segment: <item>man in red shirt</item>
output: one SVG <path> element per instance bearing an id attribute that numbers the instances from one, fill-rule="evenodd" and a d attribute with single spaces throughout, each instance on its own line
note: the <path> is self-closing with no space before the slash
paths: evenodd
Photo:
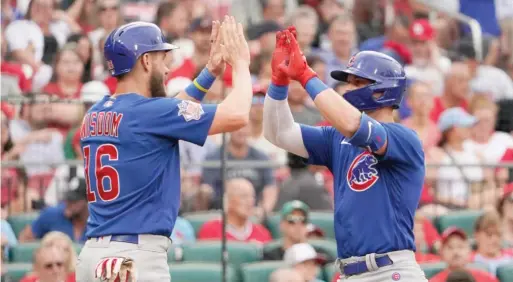
<path id="1" fill-rule="evenodd" d="M 497 278 L 490 274 L 481 270 L 469 268 L 466 266 L 470 261 L 471 248 L 464 231 L 454 227 L 450 227 L 443 232 L 442 237 L 442 246 L 440 251 L 442 260 L 448 264 L 447 268 L 430 279 L 429 282 L 445 282 L 451 272 L 457 270 L 467 270 L 476 280 L 476 282 L 498 282 Z"/>
<path id="2" fill-rule="evenodd" d="M 20 282 L 75 282 L 75 277 L 74 273 L 67 273 L 65 257 L 64 253 L 58 248 L 54 246 L 47 246 L 37 249 L 34 255 L 34 272 L 24 277 Z"/>
<path id="3" fill-rule="evenodd" d="M 461 63 L 453 63 L 446 77 L 444 91 L 441 97 L 434 97 L 434 103 L 430 115 L 431 120 L 436 123 L 437 123 L 440 116 L 443 111 L 449 108 L 456 107 L 461 107 L 466 110 L 468 109 L 468 99 L 470 92 L 470 74 L 467 66 Z"/>
<path id="4" fill-rule="evenodd" d="M 265 243 L 272 240 L 270 232 L 264 226 L 251 222 L 249 218 L 253 215 L 255 204 L 255 190 L 251 182 L 243 178 L 235 178 L 227 181 L 223 200 L 225 205 L 226 219 L 227 223 L 226 230 L 226 236 L 227 240 L 246 242 L 252 242 Z M 222 221 L 219 219 L 214 219 L 203 224 L 198 235 L 198 240 L 220 240 L 222 237 Z"/>

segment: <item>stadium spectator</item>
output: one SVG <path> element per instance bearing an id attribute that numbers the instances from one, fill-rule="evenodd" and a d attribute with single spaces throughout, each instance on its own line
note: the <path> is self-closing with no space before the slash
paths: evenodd
<path id="1" fill-rule="evenodd" d="M 314 224 L 310 223 L 309 222 L 306 226 L 307 232 L 307 238 L 308 240 L 315 239 L 323 239 L 325 238 L 325 234 L 323 230 L 318 226 Z"/>
<path id="2" fill-rule="evenodd" d="M 270 20 L 285 24 L 285 19 L 294 12 L 298 5 L 297 0 L 267 0 L 263 1 L 257 0 L 233 0 L 229 14 L 235 16 L 237 22 L 241 22 L 245 26 L 250 26 L 254 24 L 260 23 L 266 20 Z"/>
<path id="3" fill-rule="evenodd" d="M 276 32 L 281 30 L 284 28 L 277 23 L 273 21 L 264 21 L 264 22 L 250 26 L 246 31 L 251 54 L 253 56 L 263 53 L 271 54 L 274 50 L 276 42 L 275 43 Z"/>
<path id="4" fill-rule="evenodd" d="M 46 234 L 52 231 L 59 231 L 70 237 L 74 242 L 85 242 L 87 239 L 85 235 L 88 215 L 86 184 L 85 179 L 77 178 L 70 179 L 69 185 L 73 187 L 66 193 L 64 202 L 54 207 L 48 207 L 42 210 L 38 218 L 30 225 L 25 227 L 19 236 L 20 242 L 25 242 L 32 241 L 43 238 Z"/>
<path id="5" fill-rule="evenodd" d="M 16 236 L 13 231 L 11 226 L 4 218 L 3 220 L 2 218 L 0 227 L 1 229 L 1 245 L 2 247 L 0 255 L 6 258 L 10 257 L 9 256 L 9 252 L 10 248 L 16 246 L 18 243 Z"/>
<path id="6" fill-rule="evenodd" d="M 31 82 L 23 71 L 22 65 L 20 63 L 8 61 L 6 57 L 8 49 L 7 42 L 5 39 L 5 31 L 2 29 L 0 32 L 2 37 L 1 46 L 1 61 L 0 65 L 1 71 L 1 83 L 2 91 L 0 95 L 3 97 L 8 96 L 19 96 L 27 92 L 31 89 Z"/>
<path id="7" fill-rule="evenodd" d="M 513 263 L 513 252 L 504 249 L 502 245 L 503 231 L 503 226 L 501 226 L 502 221 L 498 213 L 494 210 L 485 213 L 476 220 L 475 225 L 476 252 L 473 257 L 473 261 L 476 262 L 482 263 L 488 267 L 490 273 L 496 275 L 497 268 L 503 265 Z"/>
<path id="8" fill-rule="evenodd" d="M 276 186 L 272 168 L 249 168 L 241 166 L 239 167 L 228 167 L 226 173 L 227 179 L 236 178 L 245 178 L 249 180 L 254 188 L 257 199 L 258 208 L 256 213 L 260 216 L 273 210 L 278 196 L 278 189 Z M 228 153 L 227 160 L 249 161 L 269 161 L 269 158 L 262 152 L 249 145 L 250 127 L 247 126 L 235 132 L 232 132 L 228 143 L 226 149 Z M 214 207 L 220 207 L 221 189 L 221 174 L 219 168 L 205 168 L 202 174 L 203 182 L 213 188 L 215 192 Z M 220 161 L 222 156 L 220 147 L 206 157 L 205 161 Z"/>
<path id="9" fill-rule="evenodd" d="M 210 52 L 210 36 L 212 28 L 212 22 L 210 18 L 206 17 L 204 18 L 198 18 L 193 20 L 190 26 L 189 33 L 194 45 L 194 51 L 190 57 L 183 60 L 181 65 L 177 67 L 169 73 L 166 83 L 173 78 L 178 77 L 185 77 L 193 80 L 197 72 L 201 71 L 200 67 L 206 65 L 208 61 Z"/>
<path id="10" fill-rule="evenodd" d="M 267 89 L 266 89 L 260 85 L 256 84 L 253 87 L 253 93 L 254 93 L 251 110 L 250 111 L 250 122 L 249 126 L 250 130 L 249 143 L 252 147 L 265 153 L 271 160 L 280 164 L 284 166 L 287 160 L 287 153 L 284 149 L 279 148 L 268 141 L 263 135 L 263 106 L 265 95 Z"/>
<path id="11" fill-rule="evenodd" d="M 296 199 L 306 203 L 307 206 L 314 210 L 332 210 L 332 201 L 328 192 L 324 187 L 323 183 L 319 182 L 314 172 L 310 169 L 306 162 L 306 160 L 294 154 L 288 153 L 288 166 L 290 169 L 290 176 L 282 183 L 279 191 L 278 200 L 275 210 L 290 201 Z"/>
<path id="12" fill-rule="evenodd" d="M 98 22 L 98 26 L 92 31 L 88 33 L 89 38 L 95 51 L 94 54 L 94 62 L 100 65 L 105 61 L 102 54 L 103 50 L 103 43 L 100 47 L 100 39 L 106 37 L 110 32 L 123 23 L 123 20 L 120 9 L 120 4 L 119 0 L 96 0 L 96 9 L 95 14 Z"/>
<path id="13" fill-rule="evenodd" d="M 271 82 L 272 69 L 271 68 L 271 53 L 263 52 L 255 56 L 250 65 L 250 69 L 253 75 L 253 81 L 258 85 L 259 85 L 266 90 L 268 86 Z"/>
<path id="14" fill-rule="evenodd" d="M 34 272 L 24 277 L 20 282 L 75 282 L 75 277 L 68 275 L 65 266 L 65 261 L 66 257 L 64 253 L 60 248 L 53 246 L 42 246 L 35 251 L 33 260 Z"/>
<path id="15" fill-rule="evenodd" d="M 241 178 L 234 178 L 227 181 L 223 198 L 226 215 L 226 236 L 227 240 L 246 242 L 266 243 L 272 240 L 271 235 L 267 229 L 263 226 L 252 222 L 250 218 L 254 215 L 255 205 L 255 190 L 252 184 L 247 179 Z M 222 223 L 220 219 L 214 219 L 203 224 L 198 234 L 198 240 L 221 240 L 222 236 Z"/>
<path id="16" fill-rule="evenodd" d="M 326 64 L 326 73 L 329 74 L 333 71 L 343 69 L 349 61 L 352 55 L 357 52 L 356 45 L 357 47 L 357 36 L 354 22 L 350 15 L 342 14 L 333 19 L 329 26 L 327 34 L 327 39 L 330 43 L 324 43 L 321 50 L 314 50 L 313 53 L 319 56 Z M 326 78 L 327 84 L 331 86 L 336 85 L 337 81 L 329 75 Z"/>
<path id="17" fill-rule="evenodd" d="M 470 83 L 474 92 L 487 93 L 495 102 L 503 99 L 513 99 L 513 83 L 510 77 L 502 70 L 494 66 L 482 64 L 478 61 L 474 48 L 470 40 L 461 40 L 458 47 L 458 54 L 463 57 L 463 61 L 468 67 L 471 80 Z M 486 42 L 483 44 L 491 44 Z"/>
<path id="18" fill-rule="evenodd" d="M 477 95 L 472 98 L 470 105 L 470 113 L 479 120 L 472 129 L 471 134 L 471 139 L 469 139 L 464 142 L 464 146 L 481 155 L 485 163 L 495 163 L 499 162 L 509 148 L 513 148 L 513 136 L 507 133 L 496 131 L 495 128 L 497 121 L 498 108 L 496 104 L 487 97 L 481 95 Z"/>
<path id="19" fill-rule="evenodd" d="M 189 23 L 189 16 L 183 4 L 176 3 L 170 2 L 162 2 L 158 7 L 155 18 L 155 22 L 161 29 L 163 33 L 166 38 L 166 42 L 172 42 L 178 39 L 181 39 L 185 37 L 188 29 Z"/>
<path id="20" fill-rule="evenodd" d="M 331 23 L 336 17 L 344 14 L 347 10 L 342 2 L 337 0 L 321 0 L 319 1 L 315 0 L 313 1 L 305 1 L 305 3 L 310 2 L 312 6 L 316 7 L 319 14 L 319 20 L 318 35 L 314 44 L 315 47 L 323 47 L 321 43 L 326 41 L 327 32 Z"/>
<path id="21" fill-rule="evenodd" d="M 62 49 L 59 52 L 56 57 L 54 67 L 54 75 L 51 82 L 44 87 L 42 91 L 46 94 L 62 99 L 76 99 L 80 98 L 80 92 L 82 85 L 82 76 L 84 72 L 84 65 L 76 49 L 76 44 L 71 43 L 67 45 Z"/>
<path id="22" fill-rule="evenodd" d="M 409 44 L 409 34 L 408 30 L 410 25 L 408 18 L 402 15 L 397 15 L 394 19 L 393 23 L 386 27 L 385 34 L 381 36 L 370 38 L 361 43 L 359 49 L 362 51 L 378 51 L 383 49 L 387 41 L 395 42 L 401 44 Z"/>
<path id="23" fill-rule="evenodd" d="M 312 47 L 318 28 L 319 18 L 316 12 L 312 7 L 306 5 L 302 5 L 295 9 L 290 17 L 287 22 L 287 26 L 292 25 L 296 27 L 297 35 L 297 41 L 300 47 L 304 54 L 308 56 L 311 51 Z M 310 63 L 309 66 L 313 66 Z"/>
<path id="24" fill-rule="evenodd" d="M 291 81 L 289 87 L 288 97 L 288 101 L 294 120 L 298 123 L 314 126 L 323 120 L 322 116 L 317 109 L 308 105 L 311 104 L 307 101 L 310 99 L 307 93 L 303 88 L 299 82 L 295 81 Z"/>
<path id="25" fill-rule="evenodd" d="M 70 18 L 74 20 L 80 26 L 83 33 L 87 34 L 92 31 L 95 27 L 96 12 L 96 1 L 86 0 L 77 0 L 73 1 L 61 1 L 61 7 L 66 10 L 66 12 Z M 67 2 L 70 4 L 69 7 L 62 7 L 63 2 Z"/>
<path id="26" fill-rule="evenodd" d="M 315 55 L 311 55 L 307 57 L 307 63 L 317 74 L 320 79 L 324 82 L 326 82 L 327 78 L 328 78 L 329 74 L 327 71 L 327 66 L 325 62 L 319 57 Z M 313 100 L 312 101 L 312 105 L 314 105 Z"/>
<path id="27" fill-rule="evenodd" d="M 20 146 L 18 152 L 19 160 L 24 163 L 35 162 L 41 163 L 41 165 L 26 165 L 25 169 L 29 178 L 40 176 L 50 178 L 53 173 L 53 167 L 44 164 L 50 162 L 59 163 L 63 161 L 64 157 L 62 149 L 63 143 L 63 138 L 61 134 L 54 129 L 47 128 L 51 109 L 50 104 L 46 102 L 47 96 L 43 95 L 29 95 L 27 103 L 23 104 L 20 111 L 19 119 L 11 120 L 9 125 L 10 133 L 12 140 L 16 145 Z"/>
<path id="28" fill-rule="evenodd" d="M 442 151 L 436 160 L 439 163 L 453 166 L 438 167 L 435 198 L 437 202 L 444 205 L 449 208 L 481 208 L 491 201 L 496 202 L 491 197 L 495 194 L 492 175 L 486 173 L 486 169 L 478 166 L 473 166 L 463 167 L 461 165 L 480 164 L 482 161 L 476 153 L 467 149 L 463 146 L 464 142 L 470 137 L 470 129 L 478 122 L 477 118 L 469 114 L 459 107 L 455 107 L 447 110 L 442 113 L 438 122 L 438 126 L 442 133 L 440 144 Z"/>
<path id="29" fill-rule="evenodd" d="M 435 98 L 433 107 L 430 114 L 430 118 L 435 122 L 437 122 L 442 112 L 447 109 L 454 107 L 460 107 L 468 111 L 468 99 L 470 92 L 469 84 L 470 74 L 467 66 L 461 63 L 453 63 L 449 71 L 446 75 L 444 85 L 444 91 L 441 96 Z"/>
<path id="30" fill-rule="evenodd" d="M 65 257 L 65 268 L 69 276 L 74 276 L 75 272 L 75 269 L 77 261 L 77 255 L 72 241 L 69 236 L 61 232 L 57 231 L 53 231 L 48 233 L 42 238 L 41 243 L 42 247 L 55 247 L 61 250 Z"/>
<path id="31" fill-rule="evenodd" d="M 196 240 L 195 234 L 194 230 L 192 226 L 187 220 L 180 216 L 178 216 L 175 222 L 174 228 L 171 237 L 173 245 L 181 245 L 187 243 L 194 243 Z"/>
<path id="32" fill-rule="evenodd" d="M 269 278 L 269 282 L 304 282 L 304 280 L 298 271 L 295 270 L 290 268 L 281 268 L 272 272 Z"/>
<path id="33" fill-rule="evenodd" d="M 467 271 L 463 270 L 455 270 L 457 271 L 452 271 L 448 276 L 445 282 L 476 282 L 476 281 L 472 275 L 472 274 Z"/>
<path id="34" fill-rule="evenodd" d="M 428 218 L 425 217 L 421 212 L 417 212 L 415 216 L 414 227 L 413 231 L 415 236 L 415 243 L 417 251 L 415 253 L 415 258 L 418 263 L 437 262 L 441 260 L 440 257 L 434 254 L 430 253 L 430 251 L 438 249 L 440 246 L 440 236 Z"/>
<path id="35" fill-rule="evenodd" d="M 497 206 L 498 211 L 501 216 L 504 235 L 504 240 L 507 246 L 513 249 L 513 185 L 509 184 L 506 188 L 503 195 L 500 199 Z"/>
<path id="36" fill-rule="evenodd" d="M 322 282 L 322 280 L 317 279 L 318 274 L 322 266 L 326 263 L 326 259 L 322 255 L 318 254 L 315 250 L 310 244 L 306 243 L 299 243 L 291 246 L 285 251 L 284 258 L 284 263 L 291 267 L 300 273 L 304 281 L 309 282 Z"/>
<path id="37" fill-rule="evenodd" d="M 442 237 L 442 244 L 440 252 L 443 261 L 447 264 L 447 268 L 437 274 L 430 279 L 429 282 L 445 282 L 450 272 L 458 270 L 465 270 L 472 274 L 472 275 L 477 281 L 484 282 L 498 282 L 497 278 L 487 272 L 467 267 L 467 264 L 470 263 L 470 256 L 471 248 L 466 235 L 464 231 L 454 227 L 450 227 L 443 232 Z"/>
<path id="38" fill-rule="evenodd" d="M 407 103 L 411 110 L 411 116 L 401 121 L 402 124 L 409 128 L 413 129 L 418 135 L 422 142 L 424 150 L 429 157 L 429 152 L 432 148 L 436 147 L 440 139 L 440 131 L 437 126 L 436 123 L 429 119 L 430 113 L 433 107 L 433 96 L 431 90 L 430 84 L 423 82 L 415 82 L 408 88 Z"/>
<path id="39" fill-rule="evenodd" d="M 73 34 L 68 37 L 67 43 L 76 43 L 75 51 L 79 56 L 83 64 L 84 68 L 81 80 L 82 83 L 86 83 L 93 79 L 93 74 L 94 69 L 93 60 L 93 47 L 91 42 L 87 36 L 83 34 Z"/>
<path id="40" fill-rule="evenodd" d="M 443 93 L 444 85 L 444 74 L 448 72 L 450 68 L 451 62 L 448 58 L 440 54 L 440 50 L 435 41 L 435 30 L 427 19 L 418 19 L 412 23 L 409 29 L 410 38 L 412 42 L 410 48 L 412 52 L 412 63 L 404 68 L 409 79 L 422 81 L 431 86 L 432 92 L 431 94 L 438 96 Z"/>

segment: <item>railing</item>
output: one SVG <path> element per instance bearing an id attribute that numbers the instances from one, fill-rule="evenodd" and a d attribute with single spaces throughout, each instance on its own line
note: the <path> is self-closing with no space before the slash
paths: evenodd
<path id="1" fill-rule="evenodd" d="M 483 51 L 482 34 L 481 27 L 478 21 L 470 17 L 458 12 L 447 11 L 437 5 L 433 3 L 429 0 L 417 0 L 417 2 L 425 6 L 431 10 L 429 16 L 432 21 L 436 17 L 437 13 L 442 13 L 465 24 L 469 26 L 472 36 L 473 46 L 476 53 L 476 58 L 478 61 L 482 61 L 484 56 Z"/>
<path id="2" fill-rule="evenodd" d="M 428 214 L 435 216 L 451 210 L 468 209 L 481 209 L 487 207 L 494 206 L 502 194 L 504 185 L 513 181 L 509 174 L 513 172 L 513 163 L 500 164 L 460 165 L 448 164 L 427 164 L 427 170 L 435 171 L 435 173 L 428 173 L 421 200 L 421 208 Z M 10 215 L 39 209 L 45 205 L 44 197 L 49 187 L 49 179 L 32 179 L 28 181 L 14 178 L 2 177 L 2 195 L 17 195 L 13 201 L 8 201 L 5 209 Z M 278 168 L 284 165 L 266 161 L 227 161 L 226 167 L 228 170 L 236 168 Z M 56 201 L 60 200 L 67 189 L 68 179 L 59 179 L 55 176 L 50 176 L 54 183 L 52 196 Z M 22 168 L 28 166 L 43 165 L 39 163 L 24 163 L 11 161 L 1 163 L 2 171 L 9 168 Z M 461 177 L 461 169 L 476 169 L 484 176 L 480 179 Z M 45 165 L 55 168 L 62 165 L 72 166 L 83 165 L 83 161 L 72 160 L 61 163 L 45 163 Z M 220 161 L 210 161 L 197 164 L 205 168 L 220 168 Z M 440 178 L 440 172 L 444 169 L 450 169 L 449 178 L 445 172 L 445 178 Z"/>

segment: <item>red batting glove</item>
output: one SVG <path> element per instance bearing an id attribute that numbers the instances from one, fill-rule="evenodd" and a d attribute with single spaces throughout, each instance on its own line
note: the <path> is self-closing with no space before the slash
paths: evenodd
<path id="1" fill-rule="evenodd" d="M 295 28 L 292 29 L 290 28 L 284 31 L 286 38 L 286 44 L 288 45 L 290 52 L 289 62 L 284 62 L 279 65 L 279 68 L 284 72 L 292 79 L 300 82 L 304 88 L 306 84 L 311 78 L 318 76 L 308 65 L 305 57 L 300 49 L 299 44 L 298 44 L 294 35 L 295 33 Z"/>
<path id="2" fill-rule="evenodd" d="M 287 61 L 289 57 L 289 49 L 286 43 L 286 36 L 283 30 L 276 33 L 276 46 L 272 56 L 271 66 L 272 68 L 272 77 L 271 79 L 273 84 L 279 86 L 287 86 L 290 81 L 289 77 L 286 72 L 279 68 L 279 66 Z"/>

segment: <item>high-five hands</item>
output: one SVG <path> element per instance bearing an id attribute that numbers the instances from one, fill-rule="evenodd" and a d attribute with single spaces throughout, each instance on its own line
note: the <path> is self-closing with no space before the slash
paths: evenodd
<path id="1" fill-rule="evenodd" d="M 234 67 L 239 63 L 243 63 L 249 65 L 250 61 L 250 54 L 248 44 L 245 38 L 243 28 L 241 23 L 236 23 L 235 18 L 230 16 L 226 16 L 221 26 L 221 33 L 222 43 L 220 44 L 223 60 L 227 63 Z"/>
<path id="2" fill-rule="evenodd" d="M 209 60 L 206 66 L 210 73 L 217 77 L 223 73 L 225 68 L 225 63 L 223 59 L 223 56 L 221 48 L 221 38 L 220 27 L 221 25 L 219 21 L 213 21 L 212 26 L 212 30 L 210 38 L 211 46 Z"/>
<path id="3" fill-rule="evenodd" d="M 306 83 L 312 78 L 318 76 L 308 65 L 305 57 L 300 48 L 296 38 L 296 31 L 295 27 L 291 26 L 285 30 L 277 33 L 276 48 L 273 54 L 272 63 L 272 67 L 273 75 L 272 73 L 273 82 L 277 85 L 288 85 L 288 78 L 298 81 L 305 87 Z"/>

